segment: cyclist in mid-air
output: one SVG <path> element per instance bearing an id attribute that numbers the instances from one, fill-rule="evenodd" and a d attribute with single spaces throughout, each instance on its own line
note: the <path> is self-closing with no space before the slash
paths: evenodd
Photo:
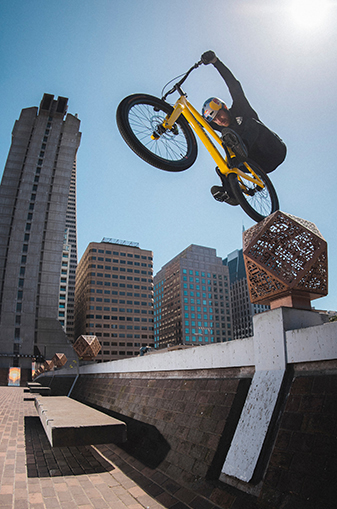
<path id="1" fill-rule="evenodd" d="M 215 130 L 221 131 L 223 141 L 234 153 L 238 161 L 242 162 L 249 158 L 260 166 L 265 173 L 273 172 L 284 160 L 286 155 L 286 147 L 283 141 L 260 121 L 258 116 L 246 98 L 240 83 L 231 72 L 218 58 L 213 51 L 207 51 L 201 56 L 201 60 L 205 65 L 213 64 L 226 83 L 233 101 L 229 110 L 226 105 L 221 99 L 214 97 L 207 100 L 203 105 L 202 114 Z M 216 200 L 234 205 L 238 203 L 231 193 L 230 187 L 227 183 L 227 178 L 216 168 L 218 174 L 222 182 L 222 186 L 212 186 L 211 193 Z"/>

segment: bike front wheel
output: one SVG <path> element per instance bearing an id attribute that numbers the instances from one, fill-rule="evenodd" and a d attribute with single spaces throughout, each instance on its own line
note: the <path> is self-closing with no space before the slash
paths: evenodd
<path id="1" fill-rule="evenodd" d="M 145 94 L 134 94 L 123 99 L 117 109 L 117 125 L 123 138 L 130 148 L 141 158 L 148 163 L 162 170 L 177 172 L 186 170 L 195 162 L 197 155 L 197 143 L 193 132 L 185 118 L 181 115 L 171 129 L 162 129 L 164 118 L 173 111 L 173 107 L 161 99 Z"/>
<path id="2" fill-rule="evenodd" d="M 249 165 L 259 178 L 263 181 L 264 187 L 262 188 L 245 178 L 234 173 L 230 173 L 228 176 L 228 180 L 231 186 L 234 195 L 242 208 L 254 221 L 259 222 L 274 212 L 279 209 L 279 201 L 274 186 L 269 178 L 260 167 L 253 163 L 249 163 Z M 248 171 L 244 166 L 244 171 L 249 175 Z"/>

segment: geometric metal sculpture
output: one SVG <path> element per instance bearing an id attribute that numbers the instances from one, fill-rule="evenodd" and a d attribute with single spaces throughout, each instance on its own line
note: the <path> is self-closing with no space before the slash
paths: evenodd
<path id="1" fill-rule="evenodd" d="M 74 349 L 79 358 L 83 360 L 91 360 L 96 357 L 100 350 L 101 350 L 101 346 L 96 336 L 92 335 L 80 335 L 76 341 L 73 346 Z"/>
<path id="2" fill-rule="evenodd" d="M 67 362 L 67 358 L 65 354 L 63 353 L 57 353 L 53 356 L 52 360 L 54 364 L 57 368 L 60 368 L 64 366 Z"/>
<path id="3" fill-rule="evenodd" d="M 251 301 L 253 303 L 270 304 L 271 309 L 283 306 L 304 309 L 311 309 L 311 300 L 327 295 L 328 289 L 327 244 L 316 226 L 312 223 L 280 211 L 277 211 L 243 233 L 243 253 Z"/>
<path id="4" fill-rule="evenodd" d="M 48 371 L 53 369 L 54 368 L 54 364 L 52 360 L 47 360 L 45 361 L 43 366 L 45 371 Z"/>

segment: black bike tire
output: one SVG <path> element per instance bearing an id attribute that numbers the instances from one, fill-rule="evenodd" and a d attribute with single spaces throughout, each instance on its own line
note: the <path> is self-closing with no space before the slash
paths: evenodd
<path id="1" fill-rule="evenodd" d="M 145 94 L 133 94 L 123 99 L 117 109 L 116 118 L 119 131 L 124 140 L 131 149 L 142 159 L 149 164 L 164 171 L 178 172 L 186 170 L 193 165 L 197 157 L 197 143 L 193 132 L 186 119 L 181 115 L 177 121 L 178 127 L 185 138 L 186 142 L 186 154 L 183 154 L 181 158 L 174 160 L 167 159 L 156 154 L 147 148 L 137 137 L 134 133 L 129 121 L 129 113 L 132 107 L 136 105 L 147 105 L 159 108 L 165 115 L 169 114 L 173 111 L 173 107 L 164 101 L 156 97 Z"/>
<path id="2" fill-rule="evenodd" d="M 228 176 L 228 181 L 231 187 L 233 193 L 242 209 L 247 213 L 247 215 L 257 222 L 260 222 L 271 214 L 279 209 L 279 202 L 277 194 L 275 189 L 271 181 L 264 171 L 255 163 L 251 163 L 249 160 L 249 165 L 253 170 L 263 181 L 267 189 L 270 199 L 271 203 L 270 210 L 267 210 L 265 214 L 263 214 L 255 209 L 248 201 L 240 186 L 238 181 L 237 174 L 231 172 Z"/>

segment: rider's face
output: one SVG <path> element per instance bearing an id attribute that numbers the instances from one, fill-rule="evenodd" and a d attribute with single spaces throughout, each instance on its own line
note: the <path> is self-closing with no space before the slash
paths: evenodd
<path id="1" fill-rule="evenodd" d="M 230 115 L 227 109 L 221 108 L 217 114 L 214 120 L 214 122 L 223 127 L 228 127 L 230 124 L 231 118 L 230 120 Z"/>

